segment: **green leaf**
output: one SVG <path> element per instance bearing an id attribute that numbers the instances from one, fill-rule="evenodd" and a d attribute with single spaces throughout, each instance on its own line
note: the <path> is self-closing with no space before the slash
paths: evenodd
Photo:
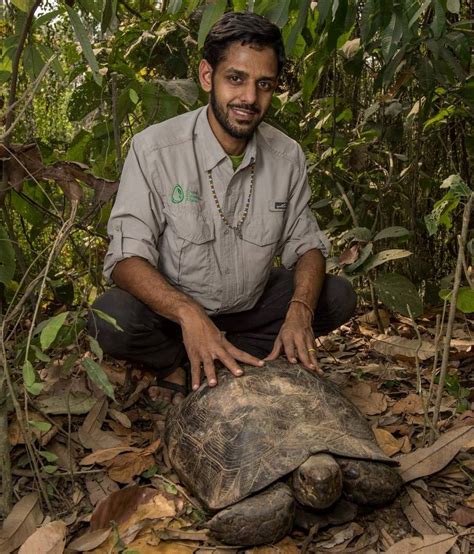
<path id="1" fill-rule="evenodd" d="M 372 236 L 372 232 L 368 228 L 364 227 L 356 227 L 351 229 L 344 234 L 344 239 L 347 240 L 353 238 L 359 241 L 366 242 L 370 241 Z"/>
<path id="2" fill-rule="evenodd" d="M 459 14 L 460 10 L 460 0 L 447 0 L 447 5 L 446 3 L 447 9 L 448 11 L 454 14 Z"/>
<path id="3" fill-rule="evenodd" d="M 227 6 L 227 0 L 218 0 L 213 4 L 208 4 L 205 9 L 202 17 L 200 26 L 198 34 L 198 48 L 202 48 L 204 44 L 205 39 L 211 28 L 224 13 Z"/>
<path id="4" fill-rule="evenodd" d="M 99 65 L 96 58 L 89 40 L 88 34 L 79 16 L 70 6 L 66 4 L 65 7 L 68 13 L 73 28 L 77 38 L 81 45 L 84 56 L 89 64 L 89 65 L 92 70 L 95 82 L 100 86 L 102 85 L 102 77 L 99 72 Z"/>
<path id="5" fill-rule="evenodd" d="M 90 346 L 91 351 L 96 355 L 99 360 L 99 362 L 101 362 L 103 358 L 103 351 L 98 342 L 95 338 L 94 338 L 90 336 L 88 338 Z"/>
<path id="6" fill-rule="evenodd" d="M 60 10 L 54 10 L 52 11 L 44 14 L 36 18 L 33 22 L 31 27 L 32 31 L 36 31 L 38 29 L 43 25 L 47 23 L 53 19 L 61 13 Z"/>
<path id="7" fill-rule="evenodd" d="M 26 360 L 23 366 L 22 373 L 23 377 L 24 385 L 28 388 L 33 385 L 36 381 L 36 375 L 33 367 L 30 361 Z"/>
<path id="8" fill-rule="evenodd" d="M 434 14 L 432 22 L 430 27 L 433 33 L 434 39 L 440 38 L 445 28 L 446 24 L 446 17 L 444 9 L 440 0 L 433 0 L 434 10 Z"/>
<path id="9" fill-rule="evenodd" d="M 372 252 L 373 248 L 373 243 L 369 241 L 362 249 L 359 254 L 359 258 L 354 262 L 344 267 L 344 272 L 351 273 L 361 266 L 365 262 Z"/>
<path id="10" fill-rule="evenodd" d="M 195 82 L 191 79 L 178 79 L 168 80 L 158 79 L 157 81 L 165 90 L 169 95 L 177 97 L 185 103 L 186 105 L 191 106 L 196 102 L 199 96 L 199 90 Z"/>
<path id="11" fill-rule="evenodd" d="M 98 316 L 105 321 L 111 325 L 117 330 L 122 332 L 124 331 L 122 327 L 120 327 L 116 321 L 116 319 L 110 316 L 104 312 L 98 309 L 92 307 L 92 311 Z"/>
<path id="12" fill-rule="evenodd" d="M 421 6 L 419 8 L 414 14 L 410 20 L 408 24 L 409 29 L 410 28 L 417 22 L 420 17 L 426 10 L 431 3 L 431 0 L 425 0 Z"/>
<path id="13" fill-rule="evenodd" d="M 298 15 L 297 20 L 293 27 L 292 27 L 285 46 L 286 52 L 288 56 L 291 56 L 294 47 L 296 43 L 297 39 L 305 25 L 307 19 L 308 13 L 312 0 L 303 0 L 302 5 L 298 11 Z"/>
<path id="14" fill-rule="evenodd" d="M 412 255 L 412 252 L 406 250 L 396 249 L 389 249 L 378 253 L 371 257 L 367 262 L 362 268 L 366 272 L 378 266 L 390 261 L 407 257 Z"/>
<path id="15" fill-rule="evenodd" d="M 5 284 L 12 280 L 15 274 L 16 260 L 15 252 L 12 244 L 7 232 L 1 225 L 0 227 L 0 282 Z"/>
<path id="16" fill-rule="evenodd" d="M 174 495 L 178 494 L 178 489 L 171 483 L 165 481 L 164 483 L 163 481 L 163 487 L 167 493 Z"/>
<path id="17" fill-rule="evenodd" d="M 39 430 L 42 432 L 47 432 L 52 428 L 52 424 L 47 422 L 35 421 L 29 420 L 28 422 L 29 426 Z"/>
<path id="18" fill-rule="evenodd" d="M 32 7 L 34 4 L 34 0 L 11 0 L 12 4 L 14 5 L 20 10 L 24 12 L 29 12 L 29 11 Z"/>
<path id="19" fill-rule="evenodd" d="M 105 33 L 109 27 L 114 16 L 115 16 L 117 9 L 117 0 L 105 0 L 103 9 L 102 13 L 101 26 L 101 33 Z"/>
<path id="20" fill-rule="evenodd" d="M 69 313 L 70 312 L 64 312 L 49 319 L 46 324 L 43 328 L 40 335 L 40 340 L 41 348 L 45 350 L 51 346 L 55 339 L 58 333 L 62 327 Z"/>
<path id="21" fill-rule="evenodd" d="M 42 391 L 45 385 L 43 384 L 45 383 L 35 382 L 30 386 L 26 387 L 28 392 L 33 395 L 39 395 Z"/>
<path id="22" fill-rule="evenodd" d="M 39 451 L 38 453 L 43 457 L 49 462 L 55 462 L 58 460 L 58 456 L 55 454 L 51 452 L 47 451 Z"/>
<path id="23" fill-rule="evenodd" d="M 45 465 L 43 468 L 43 470 L 47 473 L 51 474 L 55 473 L 55 472 L 58 468 L 58 466 L 52 465 Z"/>
<path id="24" fill-rule="evenodd" d="M 90 358 L 85 358 L 81 361 L 88 375 L 95 385 L 97 385 L 104 393 L 115 401 L 114 390 L 106 374 L 100 365 Z"/>
<path id="25" fill-rule="evenodd" d="M 291 0 L 268 0 L 259 3 L 258 7 L 255 11 L 259 14 L 264 16 L 281 29 L 287 23 L 288 19 L 289 9 Z"/>
<path id="26" fill-rule="evenodd" d="M 456 305 L 457 309 L 465 313 L 474 313 L 474 290 L 468 287 L 463 287 L 459 289 L 458 294 Z"/>
<path id="27" fill-rule="evenodd" d="M 51 358 L 42 352 L 37 346 L 32 344 L 31 349 L 34 353 L 37 360 L 47 363 L 51 361 Z"/>
<path id="28" fill-rule="evenodd" d="M 422 315 L 423 311 L 423 305 L 417 290 L 413 283 L 403 276 L 395 273 L 386 273 L 379 276 L 373 283 L 379 298 L 387 307 L 404 315 L 409 316 L 407 305 L 409 306 L 413 316 L 418 317 Z"/>
<path id="29" fill-rule="evenodd" d="M 389 238 L 393 238 L 406 237 L 411 234 L 409 230 L 403 227 L 399 226 L 389 227 L 384 229 L 377 233 L 373 240 L 375 241 L 384 239 Z"/>
<path id="30" fill-rule="evenodd" d="M 387 62 L 391 59 L 397 48 L 397 46 L 402 36 L 403 31 L 403 27 L 402 22 L 397 13 L 393 13 L 390 21 L 388 25 L 383 32 L 381 38 L 381 48 L 382 52 L 385 62 Z"/>
<path id="31" fill-rule="evenodd" d="M 460 176 L 456 174 L 452 174 L 444 180 L 440 186 L 440 188 L 445 189 L 449 189 L 454 196 L 458 198 L 468 198 L 472 192 L 468 185 L 466 184 Z"/>

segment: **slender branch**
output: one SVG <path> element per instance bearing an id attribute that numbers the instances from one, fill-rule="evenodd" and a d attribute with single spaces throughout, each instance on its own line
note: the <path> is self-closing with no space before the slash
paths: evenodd
<path id="1" fill-rule="evenodd" d="M 116 154 L 117 158 L 116 163 L 118 172 L 120 173 L 122 169 L 122 152 L 121 147 L 120 126 L 120 122 L 118 116 L 118 100 L 117 77 L 117 73 L 113 72 L 111 76 L 112 100 L 113 125 L 114 139 L 116 150 Z"/>
<path id="2" fill-rule="evenodd" d="M 453 287 L 450 299 L 450 307 L 444 344 L 442 360 L 439 379 L 439 383 L 435 403 L 432 424 L 436 430 L 439 417 L 440 410 L 443 391 L 446 377 L 449 358 L 449 353 L 454 323 L 456 311 L 456 306 L 458 294 L 461 282 L 462 272 L 462 260 L 464 257 L 464 248 L 459 248 L 458 253 Z M 472 206 L 474 198 L 474 194 L 472 192 L 464 209 L 460 241 L 460 245 L 464 246 L 467 237 Z"/>

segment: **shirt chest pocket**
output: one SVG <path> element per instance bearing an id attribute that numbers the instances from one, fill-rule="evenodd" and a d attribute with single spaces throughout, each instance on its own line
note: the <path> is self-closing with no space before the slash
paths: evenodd
<path id="1" fill-rule="evenodd" d="M 170 253 L 169 260 L 173 260 L 173 266 L 168 273 L 172 274 L 176 284 L 186 292 L 190 294 L 202 291 L 203 287 L 212 287 L 215 280 L 214 246 L 215 238 L 215 230 L 213 220 L 205 218 L 202 212 L 198 210 L 165 209 L 168 228 L 165 232 L 168 236 L 168 242 Z"/>

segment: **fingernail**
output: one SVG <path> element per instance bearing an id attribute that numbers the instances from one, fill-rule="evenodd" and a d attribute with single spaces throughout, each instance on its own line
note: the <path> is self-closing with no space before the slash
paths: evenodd
<path id="1" fill-rule="evenodd" d="M 209 385 L 212 386 L 216 385 L 216 381 L 215 379 L 211 379 L 209 382 Z"/>
<path id="2" fill-rule="evenodd" d="M 260 360 L 258 363 L 259 366 L 262 366 L 266 363 L 262 360 Z"/>
<path id="3" fill-rule="evenodd" d="M 243 371 L 241 370 L 237 370 L 236 373 L 236 375 L 242 375 L 243 373 Z"/>
<path id="4" fill-rule="evenodd" d="M 296 363 L 297 362 L 296 358 L 292 358 L 290 361 L 292 362 L 290 363 Z"/>
<path id="5" fill-rule="evenodd" d="M 194 384 L 196 385 L 192 385 L 194 386 L 192 387 L 195 392 L 199 387 L 199 386 L 198 384 Z"/>

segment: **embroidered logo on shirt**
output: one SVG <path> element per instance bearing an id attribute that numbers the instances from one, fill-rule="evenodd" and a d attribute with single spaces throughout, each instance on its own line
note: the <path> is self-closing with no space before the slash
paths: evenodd
<path id="1" fill-rule="evenodd" d="M 188 189 L 184 190 L 178 183 L 172 191 L 171 200 L 174 204 L 178 204 L 184 201 L 186 202 L 195 203 L 199 202 L 200 200 L 199 192 Z"/>
<path id="2" fill-rule="evenodd" d="M 283 202 L 279 201 L 281 202 L 275 202 L 274 205 L 274 209 L 277 210 L 282 210 L 282 211 L 287 209 L 288 203 L 289 202 Z"/>
<path id="3" fill-rule="evenodd" d="M 185 197 L 184 192 L 182 188 L 178 183 L 174 188 L 172 193 L 171 200 L 174 204 L 181 203 L 184 199 Z"/>

